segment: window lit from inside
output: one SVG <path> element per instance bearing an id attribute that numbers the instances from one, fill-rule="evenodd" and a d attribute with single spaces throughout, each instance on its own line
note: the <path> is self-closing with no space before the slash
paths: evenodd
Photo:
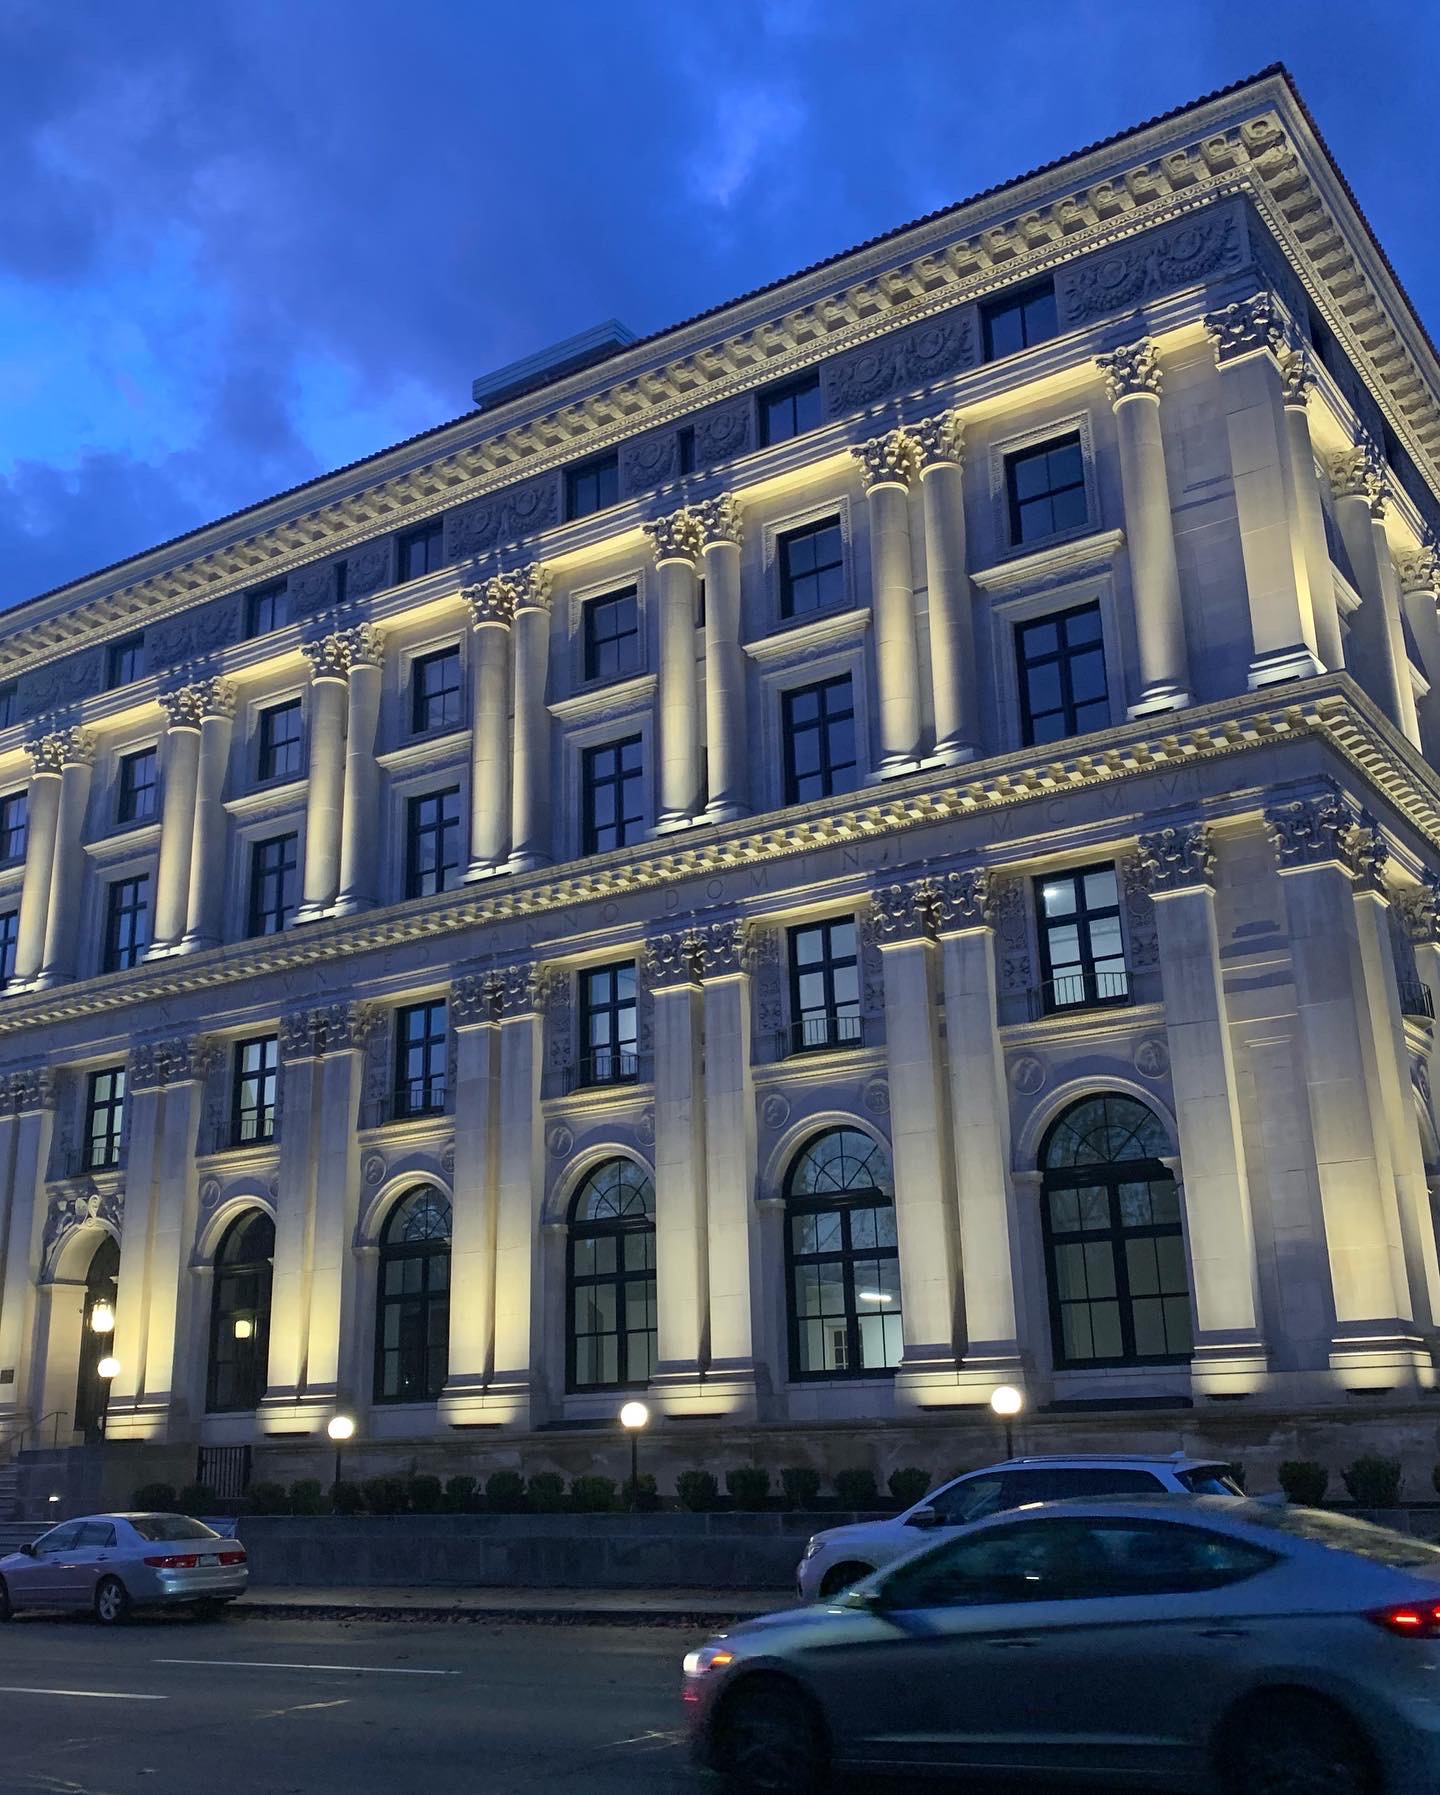
<path id="1" fill-rule="evenodd" d="M 1088 518 L 1083 456 L 1078 432 L 1008 456 L 1005 463 L 1011 540 L 1013 545 L 1026 545 L 1085 527 Z"/>
<path id="2" fill-rule="evenodd" d="M 579 976 L 581 1040 L 580 1084 L 598 1085 L 635 1080 L 638 1075 L 637 980 L 635 962 L 628 961 L 582 971 Z"/>
<path id="3" fill-rule="evenodd" d="M 123 1132 L 126 1074 L 123 1066 L 91 1073 L 87 1097 L 84 1169 L 92 1171 L 112 1168 L 119 1165 Z"/>
<path id="4" fill-rule="evenodd" d="M 215 1256 L 206 1410 L 213 1412 L 246 1412 L 258 1408 L 266 1386 L 275 1234 L 274 1222 L 264 1211 L 251 1210 L 237 1217 L 228 1227 Z"/>
<path id="5" fill-rule="evenodd" d="M 987 302 L 981 308 L 985 361 L 999 359 L 1058 335 L 1058 314 L 1053 280 L 1044 280 Z"/>
<path id="6" fill-rule="evenodd" d="M 401 1008 L 396 1017 L 396 1079 L 392 1111 L 396 1120 L 444 1112 L 446 1102 L 447 1074 L 447 1005 L 443 998 Z"/>
<path id="7" fill-rule="evenodd" d="M 1046 1012 L 1129 1001 L 1130 985 L 1120 919 L 1120 896 L 1115 866 L 1108 864 L 1045 877 L 1037 882 L 1040 942 L 1044 977 L 1041 1008 Z"/>
<path id="8" fill-rule="evenodd" d="M 892 1172 L 885 1150 L 858 1129 L 836 1128 L 813 1138 L 795 1158 L 785 1182 L 791 1373 L 797 1379 L 855 1377 L 887 1372 L 899 1365 L 903 1349 L 902 1310 Z"/>
<path id="9" fill-rule="evenodd" d="M 232 1146 L 244 1146 L 270 1141 L 275 1135 L 278 1089 L 278 1038 L 271 1035 L 238 1042 L 234 1051 L 234 1083 L 232 1103 Z"/>
<path id="10" fill-rule="evenodd" d="M 1099 604 L 1089 604 L 1016 626 L 1016 651 L 1020 688 L 1023 739 L 1026 744 L 1046 743 L 1107 727 L 1111 721 Z"/>

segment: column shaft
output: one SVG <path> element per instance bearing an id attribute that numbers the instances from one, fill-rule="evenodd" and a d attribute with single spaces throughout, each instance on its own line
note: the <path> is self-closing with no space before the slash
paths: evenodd
<path id="1" fill-rule="evenodd" d="M 63 772 L 58 762 L 37 768 L 29 785 L 27 846 L 22 880 L 14 976 L 17 985 L 36 978 L 43 966 L 56 854 Z"/>
<path id="2" fill-rule="evenodd" d="M 6 1179 L 0 1209 L 4 1257 L 0 1267 L 0 1368 L 13 1370 L 13 1380 L 0 1397 L 0 1415 L 19 1410 L 26 1401 L 35 1337 L 36 1286 L 40 1273 L 47 1208 L 43 1182 L 51 1141 L 53 1111 L 36 1106 L 5 1118 L 0 1133 L 0 1175 Z"/>
<path id="3" fill-rule="evenodd" d="M 193 1281 L 188 1262 L 195 1235 L 198 1206 L 198 1186 L 194 1174 L 194 1156 L 203 1092 L 201 1061 L 173 1071 L 164 1090 L 155 1197 L 150 1239 L 148 1280 L 149 1299 L 144 1364 L 143 1404 L 155 1430 L 164 1431 L 170 1419 L 184 1420 L 184 1394 L 188 1356 L 208 1334 L 208 1329 L 192 1329 L 194 1307 L 189 1287 Z"/>
<path id="4" fill-rule="evenodd" d="M 551 622 L 547 606 L 522 601 L 517 609 L 514 630 L 514 740 L 512 769 L 510 870 L 522 872 L 547 864 L 553 856 L 550 828 L 551 743 L 550 718 L 546 697 Z"/>
<path id="5" fill-rule="evenodd" d="M 280 1092 L 283 1125 L 279 1128 L 279 1192 L 273 1274 L 265 1409 L 278 1409 L 277 1422 L 285 1426 L 284 1410 L 299 1402 L 305 1379 L 309 1320 L 310 1269 L 318 1172 L 319 1062 L 304 1044 L 287 1042 L 282 1030 L 283 1059 Z"/>
<path id="6" fill-rule="evenodd" d="M 540 1083 L 542 1056 L 540 1016 L 534 1009 L 520 1007 L 502 1019 L 499 1029 L 499 1134 L 497 1163 L 494 1346 L 490 1390 L 504 1401 L 512 1418 L 522 1423 L 529 1419 L 531 1386 L 543 1389 L 549 1341 L 544 1334 L 533 1334 L 531 1303 L 543 1175 L 543 1152 Z"/>
<path id="7" fill-rule="evenodd" d="M 356 657 L 351 661 L 348 677 L 348 707 L 337 915 L 351 914 L 371 908 L 379 899 L 380 856 L 378 843 L 381 806 L 379 767 L 375 756 L 383 670 L 378 658 Z"/>
<path id="8" fill-rule="evenodd" d="M 474 632 L 471 798 L 471 860 L 467 878 L 476 879 L 504 869 L 510 847 L 510 629 L 508 621 L 490 620 L 478 624 Z"/>
<path id="9" fill-rule="evenodd" d="M 709 1337 L 703 1080 L 700 1029 L 701 992 L 697 984 L 683 980 L 654 989 L 655 1144 L 657 1327 L 657 1380 L 692 1385 L 699 1376 L 708 1350 Z"/>
<path id="10" fill-rule="evenodd" d="M 310 754 L 308 776 L 302 902 L 295 918 L 298 923 L 317 919 L 331 912 L 339 893 L 345 759 L 347 684 L 342 672 L 317 672 L 312 681 L 310 703 Z"/>
<path id="11" fill-rule="evenodd" d="M 1335 519 L 1362 603 L 1351 619 L 1348 663 L 1357 680 L 1398 728 L 1405 729 L 1407 711 L 1402 690 L 1405 679 L 1403 659 L 1396 653 L 1396 633 L 1387 614 L 1387 597 L 1379 556 L 1385 545 L 1372 527 L 1371 498 L 1359 484 L 1344 485 L 1337 481 Z"/>
<path id="12" fill-rule="evenodd" d="M 202 722 L 194 832 L 184 946 L 187 951 L 198 951 L 220 944 L 225 875 L 228 841 L 228 821 L 224 806 L 224 791 L 229 759 L 233 726 L 231 713 L 209 713 Z"/>
<path id="13" fill-rule="evenodd" d="M 708 778 L 707 816 L 713 821 L 727 821 L 747 814 L 750 806 L 749 777 L 750 744 L 747 733 L 746 657 L 741 642 L 742 615 L 741 552 L 737 520 L 732 523 L 733 539 L 709 539 L 704 546 L 706 751 Z"/>
<path id="14" fill-rule="evenodd" d="M 176 950 L 184 933 L 188 911 L 190 878 L 194 845 L 202 729 L 197 723 L 171 724 L 165 737 L 161 837 L 157 864 L 152 943 L 145 958 L 160 958 Z"/>
<path id="15" fill-rule="evenodd" d="M 1345 665 L 1344 646 L 1307 407 L 1313 381 L 1304 352 L 1294 352 L 1282 358 L 1287 453 L 1311 600 L 1317 656 L 1325 670 L 1337 671 Z"/>
<path id="16" fill-rule="evenodd" d="M 455 1155 L 451 1257 L 451 1297 L 448 1377 L 442 1405 L 452 1421 L 483 1403 L 484 1387 L 493 1362 L 496 1295 L 495 1266 L 496 1249 L 499 1067 L 500 1028 L 491 1020 L 456 1022 L 457 1001 L 452 998 L 451 1017 L 456 1030 Z"/>
<path id="17" fill-rule="evenodd" d="M 307 1402 L 327 1407 L 338 1402 L 367 1406 L 373 1389 L 371 1366 L 354 1362 L 353 1346 L 359 1301 L 373 1302 L 373 1291 L 361 1297 L 356 1288 L 356 1259 L 352 1246 L 356 1217 L 356 1192 L 360 1189 L 359 1152 L 356 1136 L 361 1088 L 361 1033 L 351 1034 L 352 1046 L 334 1042 L 318 1064 L 319 1110 L 316 1145 L 321 1174 L 316 1181 L 303 1396 Z"/>
<path id="18" fill-rule="evenodd" d="M 707 970 L 703 987 L 705 1167 L 710 1362 L 707 1380 L 724 1377 L 753 1386 L 754 1348 L 752 1329 L 751 1260 L 754 1250 L 755 1104 L 751 1062 L 751 982 L 744 970 L 729 975 Z"/>
<path id="19" fill-rule="evenodd" d="M 676 557 L 660 559 L 657 569 L 660 640 L 659 712 L 659 828 L 682 826 L 695 818 L 701 795 L 695 632 L 696 580 L 693 559 Z"/>
<path id="20" fill-rule="evenodd" d="M 75 974 L 79 910 L 85 882 L 84 826 L 87 813 L 92 771 L 88 743 L 76 757 L 68 758 L 64 769 L 56 831 L 55 854 L 41 981 L 48 985 L 72 979 Z"/>
<path id="21" fill-rule="evenodd" d="M 879 689 L 880 773 L 903 771 L 920 757 L 921 722 L 908 487 L 884 479 L 868 487 L 873 612 Z"/>
<path id="22" fill-rule="evenodd" d="M 931 666 L 937 756 L 951 763 L 970 759 L 979 751 L 981 743 L 972 595 L 967 571 L 963 470 L 958 461 L 937 461 L 925 466 L 922 475 Z"/>

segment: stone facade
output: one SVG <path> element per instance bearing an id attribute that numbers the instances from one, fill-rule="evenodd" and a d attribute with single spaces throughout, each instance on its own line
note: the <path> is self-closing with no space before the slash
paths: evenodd
<path id="1" fill-rule="evenodd" d="M 1440 642 L 1433 529 L 1440 398 L 1432 356 L 1280 78 L 1267 77 L 1071 161 L 980 213 L 964 207 L 372 463 L 236 520 L 0 619 L 0 677 L 16 679 L 15 722 L 0 732 L 0 916 L 9 976 L 0 1010 L 0 1426 L 50 1418 L 96 1430 L 94 1304 L 114 1303 L 106 1433 L 113 1441 L 301 1446 L 345 1408 L 369 1441 L 437 1446 L 460 1428 L 606 1424 L 630 1387 L 679 1425 L 845 1429 L 977 1409 L 1003 1379 L 1058 1416 L 1150 1402 L 1272 1417 L 1405 1402 L 1434 1386 L 1440 1295 L 1433 1206 L 1440 1156 L 1431 1094 L 1440 872 Z M 579 514 L 567 468 L 615 449 L 615 504 Z M 119 1246 L 113 1293 L 94 1270 L 103 1245 Z"/>

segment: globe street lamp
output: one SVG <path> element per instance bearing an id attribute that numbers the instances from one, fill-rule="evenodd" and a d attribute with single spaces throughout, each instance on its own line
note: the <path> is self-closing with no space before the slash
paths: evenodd
<path id="1" fill-rule="evenodd" d="M 327 1425 L 327 1435 L 335 1446 L 335 1457 L 332 1496 L 332 1506 L 338 1510 L 338 1489 L 342 1475 L 342 1456 L 344 1444 L 354 1436 L 356 1424 L 352 1416 L 341 1412 L 331 1417 Z"/>
<path id="2" fill-rule="evenodd" d="M 638 1511 L 639 1504 L 638 1471 L 638 1456 L 640 1435 L 651 1419 L 647 1404 L 633 1399 L 622 1406 L 619 1417 L 622 1427 L 629 1433 L 631 1449 L 631 1475 L 630 1486 L 632 1511 Z"/>
<path id="3" fill-rule="evenodd" d="M 1023 1392 L 1013 1386 L 1003 1385 L 998 1387 L 991 1393 L 990 1404 L 993 1412 L 1002 1422 L 1004 1427 L 1007 1459 L 1014 1456 L 1013 1429 L 1015 1421 L 1023 1411 L 1025 1404 Z"/>

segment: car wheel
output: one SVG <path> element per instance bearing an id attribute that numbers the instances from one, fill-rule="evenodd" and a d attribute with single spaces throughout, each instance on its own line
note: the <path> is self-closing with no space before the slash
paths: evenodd
<path id="1" fill-rule="evenodd" d="M 1221 1752 L 1225 1788 L 1235 1795 L 1378 1795 L 1381 1786 L 1373 1755 L 1361 1733 L 1343 1713 L 1320 1699 L 1280 1695 L 1256 1705 L 1234 1722 Z"/>
<path id="2" fill-rule="evenodd" d="M 121 1624 L 128 1618 L 131 1606 L 129 1595 L 122 1582 L 117 1577 L 107 1576 L 100 1581 L 95 1590 L 93 1605 L 96 1620 L 103 1626 L 113 1626 Z"/>
<path id="3" fill-rule="evenodd" d="M 854 1584 L 872 1573 L 874 1567 L 860 1562 L 848 1562 L 832 1568 L 823 1578 L 819 1593 L 822 1601 L 836 1597 Z"/>
<path id="4" fill-rule="evenodd" d="M 826 1783 L 826 1756 L 822 1728 L 809 1699 L 797 1688 L 776 1677 L 743 1682 L 725 1701 L 717 1721 L 716 1762 L 732 1795 L 817 1795 Z"/>
<path id="5" fill-rule="evenodd" d="M 8 1587 L 3 1577 L 0 1577 L 0 1623 L 9 1622 L 13 1617 L 14 1611 Z"/>

